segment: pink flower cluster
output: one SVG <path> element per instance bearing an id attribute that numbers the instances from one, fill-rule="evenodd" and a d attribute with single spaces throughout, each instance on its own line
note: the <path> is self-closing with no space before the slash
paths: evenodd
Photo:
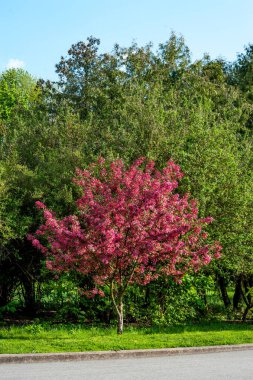
<path id="1" fill-rule="evenodd" d="M 174 191 L 183 175 L 179 166 L 170 161 L 162 171 L 156 170 L 154 162 L 139 158 L 130 168 L 126 168 L 121 160 L 114 161 L 108 168 L 103 158 L 85 170 L 77 170 L 77 176 L 73 181 L 83 189 L 83 196 L 76 201 L 79 211 L 78 216 L 71 215 L 59 220 L 40 202 L 36 202 L 36 206 L 44 212 L 45 223 L 36 232 L 35 237 L 29 237 L 32 241 L 34 246 L 47 255 L 47 268 L 57 271 L 67 271 L 74 270 L 86 274 L 92 274 L 95 282 L 98 286 L 102 286 L 113 281 L 120 286 L 133 283 L 146 284 L 162 275 L 172 276 L 179 282 L 183 275 L 192 268 L 196 272 L 200 267 L 209 263 L 213 257 L 219 258 L 221 247 L 217 242 L 211 245 L 204 242 L 208 237 L 207 233 L 202 230 L 204 226 L 211 222 L 212 218 L 198 218 L 197 201 L 189 199 L 188 195 L 181 196 Z M 97 289 L 88 292 L 90 296 L 102 293 Z M 38 240 L 42 237 L 48 242 L 45 246 Z"/>

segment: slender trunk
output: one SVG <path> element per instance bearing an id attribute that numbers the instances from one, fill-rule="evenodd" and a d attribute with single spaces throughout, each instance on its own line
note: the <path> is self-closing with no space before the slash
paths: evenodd
<path id="1" fill-rule="evenodd" d="M 13 286 L 9 285 L 6 280 L 6 283 L 4 283 L 0 284 L 0 307 L 5 306 L 6 306 L 11 299 L 12 295 Z"/>
<path id="2" fill-rule="evenodd" d="M 234 310 L 238 310 L 240 299 L 241 301 L 242 295 L 242 289 L 241 284 L 242 280 L 242 276 L 240 274 L 236 280 L 235 290 L 233 298 L 233 308 Z"/>
<path id="3" fill-rule="evenodd" d="M 253 306 L 252 299 L 250 292 L 250 288 L 252 287 L 252 280 L 250 277 L 249 279 L 245 279 L 242 281 L 244 288 L 243 298 L 245 302 L 246 306 L 245 310 L 243 314 L 242 319 L 243 321 L 247 321 L 246 320 L 248 313 Z"/>
<path id="4" fill-rule="evenodd" d="M 151 291 L 150 293 L 150 288 L 148 284 L 145 288 L 145 296 L 144 303 L 144 307 L 147 308 L 150 306 L 150 297 L 151 299 L 150 295 Z"/>
<path id="5" fill-rule="evenodd" d="M 247 317 L 248 313 L 252 306 L 251 304 L 248 304 L 245 309 L 242 317 L 242 321 L 245 322 Z"/>
<path id="6" fill-rule="evenodd" d="M 123 332 L 123 304 L 122 299 L 120 299 L 118 307 L 118 312 L 119 310 L 118 316 L 118 320 L 117 333 L 121 335 Z"/>
<path id="7" fill-rule="evenodd" d="M 227 309 L 231 304 L 231 302 L 228 295 L 226 287 L 226 283 L 224 277 L 220 276 L 218 276 L 218 283 L 221 293 L 224 304 L 224 305 Z"/>
<path id="8" fill-rule="evenodd" d="M 116 311 L 118 320 L 117 331 L 118 334 L 122 334 L 123 332 L 123 322 L 124 318 L 123 309 L 123 299 L 124 289 L 120 288 L 117 292 L 117 297 L 115 297 L 114 288 L 114 283 L 115 282 L 111 281 L 110 288 L 110 294 L 111 298 L 115 311 Z"/>
<path id="9" fill-rule="evenodd" d="M 34 316 L 36 315 L 37 307 L 36 299 L 34 282 L 30 279 L 29 278 L 25 278 L 23 279 L 24 293 L 25 309 L 28 315 L 33 317 Z"/>

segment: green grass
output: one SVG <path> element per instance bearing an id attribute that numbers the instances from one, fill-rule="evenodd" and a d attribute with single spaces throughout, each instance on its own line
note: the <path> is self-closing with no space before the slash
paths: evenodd
<path id="1" fill-rule="evenodd" d="M 218 323 L 213 323 L 191 324 L 178 326 L 164 327 L 137 328 L 130 327 L 126 328 L 123 336 L 117 336 L 115 328 L 87 327 L 72 325 L 51 326 L 42 324 L 36 324 L 20 327 L 4 327 L 0 328 L 0 353 L 31 353 L 64 352 L 93 351 L 102 350 L 117 350 L 161 348 L 217 345 L 230 344 L 253 343 L 253 325 L 216 322 Z"/>

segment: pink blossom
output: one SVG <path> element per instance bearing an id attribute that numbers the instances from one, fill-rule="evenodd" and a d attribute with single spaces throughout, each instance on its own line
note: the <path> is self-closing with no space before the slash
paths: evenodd
<path id="1" fill-rule="evenodd" d="M 41 244 L 40 243 L 37 239 L 33 239 L 32 242 L 33 246 L 37 248 L 40 248 Z"/>
<path id="2" fill-rule="evenodd" d="M 115 288 L 120 287 L 126 287 L 130 284 L 147 284 L 165 274 L 180 282 L 183 275 L 191 269 L 198 271 L 202 266 L 210 263 L 211 259 L 220 257 L 221 248 L 219 243 L 209 244 L 203 244 L 203 240 L 209 235 L 202 229 L 214 219 L 210 217 L 204 218 L 198 218 L 197 201 L 192 199 L 188 193 L 182 196 L 175 192 L 178 184 L 183 175 L 179 166 L 172 161 L 168 162 L 165 168 L 161 171 L 156 170 L 154 162 L 149 161 L 142 157 L 127 169 L 121 160 L 116 160 L 108 167 L 103 159 L 83 170 L 78 169 L 73 181 L 81 188 L 83 195 L 76 202 L 78 213 L 59 220 L 41 201 L 36 201 L 36 207 L 44 211 L 45 223 L 39 228 L 34 236 L 28 235 L 34 246 L 45 254 L 47 259 L 47 268 L 59 272 L 73 270 L 78 271 L 83 274 L 92 274 L 95 286 L 102 287 L 114 283 Z M 84 293 L 88 296 L 103 295 L 103 291 L 96 287 Z M 47 244 L 43 245 L 40 241 L 42 235 Z"/>
<path id="3" fill-rule="evenodd" d="M 36 201 L 35 204 L 38 209 L 44 209 L 47 207 L 40 201 Z"/>

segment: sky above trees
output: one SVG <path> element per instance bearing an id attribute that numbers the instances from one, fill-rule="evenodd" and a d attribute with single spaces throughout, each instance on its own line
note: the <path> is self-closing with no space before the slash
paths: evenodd
<path id="1" fill-rule="evenodd" d="M 252 26 L 253 4 L 252 0 L 181 0 L 176 2 L 171 0 L 129 0 L 125 1 L 115 0 L 49 0 L 40 1 L 36 0 L 13 0 L 9 2 L 5 1 L 1 2 L 0 23 L 0 72 L 12 67 L 20 67 L 24 68 L 36 77 L 52 79 L 56 78 L 55 65 L 59 60 L 61 55 L 66 55 L 70 44 L 83 40 L 92 35 L 101 39 L 101 52 L 112 50 L 114 44 L 118 43 L 122 46 L 129 46 L 133 40 L 142 45 L 152 41 L 155 47 L 168 39 L 172 30 L 183 35 L 192 53 L 192 59 L 201 58 L 206 51 L 212 58 L 223 57 L 227 60 L 235 60 L 237 52 L 242 52 L 245 45 L 253 42 L 253 30 Z"/>

